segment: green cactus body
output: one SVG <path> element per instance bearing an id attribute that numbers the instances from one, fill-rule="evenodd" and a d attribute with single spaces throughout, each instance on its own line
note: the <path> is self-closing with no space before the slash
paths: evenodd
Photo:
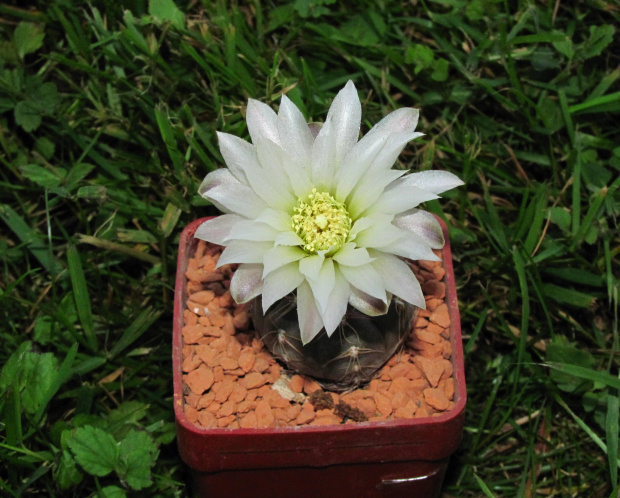
<path id="1" fill-rule="evenodd" d="M 260 296 L 253 301 L 251 314 L 258 335 L 273 356 L 285 363 L 288 368 L 296 373 L 310 376 L 325 388 L 334 391 L 344 391 L 353 389 L 372 379 L 374 375 L 391 357 L 403 343 L 410 331 L 411 324 L 419 308 L 394 296 L 386 314 L 376 316 L 368 316 L 349 305 L 341 323 L 331 336 L 327 336 L 324 329 L 311 341 L 306 346 L 302 344 L 297 314 L 296 295 L 292 293 L 277 302 L 263 315 Z"/>

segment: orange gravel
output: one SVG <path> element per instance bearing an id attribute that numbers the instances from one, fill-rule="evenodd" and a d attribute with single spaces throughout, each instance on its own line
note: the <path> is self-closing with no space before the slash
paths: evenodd
<path id="1" fill-rule="evenodd" d="M 286 371 L 269 353 L 253 334 L 247 305 L 236 305 L 228 289 L 236 265 L 228 265 L 215 269 L 222 248 L 199 240 L 195 256 L 189 260 L 186 274 L 188 295 L 184 316 L 182 362 L 186 416 L 191 423 L 203 428 L 261 428 L 308 425 L 322 425 L 417 418 L 438 415 L 454 407 L 454 386 L 449 312 L 445 301 L 446 289 L 442 262 L 423 261 L 412 265 L 424 292 L 428 309 L 420 310 L 404 348 L 392 357 L 368 385 L 346 393 L 320 393 L 320 398 L 328 400 L 330 409 L 322 402 L 316 409 L 308 397 L 322 387 L 313 379 Z"/>

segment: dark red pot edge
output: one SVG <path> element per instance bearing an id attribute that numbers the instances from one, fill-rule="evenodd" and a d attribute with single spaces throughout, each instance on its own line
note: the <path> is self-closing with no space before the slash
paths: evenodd
<path id="1" fill-rule="evenodd" d="M 417 458 L 427 460 L 439 460 L 449 457 L 458 447 L 462 433 L 466 395 L 463 351 L 459 310 L 454 278 L 452 258 L 447 226 L 441 218 L 437 217 L 444 233 L 445 243 L 442 251 L 447 283 L 446 303 L 449 309 L 452 325 L 454 369 L 456 404 L 449 412 L 433 417 L 340 425 L 288 427 L 261 429 L 202 429 L 188 421 L 183 410 L 182 377 L 182 336 L 185 277 L 187 252 L 197 228 L 212 216 L 191 221 L 185 228 L 180 236 L 175 292 L 173 331 L 173 371 L 174 407 L 177 424 L 178 447 L 184 461 L 195 470 L 211 472 L 228 468 L 249 468 L 272 467 L 265 458 L 265 453 L 288 453 L 291 440 L 296 444 L 296 458 L 291 461 L 289 455 L 279 460 L 282 466 L 334 464 L 375 460 L 379 456 L 384 462 Z M 314 447 L 321 434 L 330 440 L 336 437 L 341 438 L 343 445 L 331 445 L 323 450 Z M 407 443 L 406 439 L 413 430 L 418 435 L 428 434 L 428 440 Z M 372 440 L 385 439 L 376 435 L 386 430 L 390 430 L 389 440 L 397 442 L 382 445 Z M 225 462 L 215 454 L 223 447 L 230 451 Z M 260 447 L 260 454 L 252 449 L 244 450 L 247 442 Z M 437 432 L 447 436 L 441 441 L 436 441 L 431 433 Z M 350 447 L 360 449 L 363 453 L 351 451 Z"/>

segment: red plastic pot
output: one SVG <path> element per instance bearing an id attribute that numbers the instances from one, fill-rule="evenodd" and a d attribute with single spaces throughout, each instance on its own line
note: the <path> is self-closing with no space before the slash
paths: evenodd
<path id="1" fill-rule="evenodd" d="M 174 307 L 173 354 L 174 405 L 177 424 L 177 439 L 180 455 L 193 472 L 196 492 L 199 496 L 226 497 L 339 497 L 420 497 L 429 498 L 439 496 L 450 455 L 458 448 L 462 435 L 466 394 L 460 321 L 449 240 L 445 224 L 440 220 L 446 241 L 443 251 L 445 269 L 446 299 L 451 319 L 452 358 L 455 383 L 455 406 L 448 412 L 434 417 L 341 425 L 259 429 L 202 429 L 189 422 L 183 411 L 182 345 L 183 311 L 187 295 L 185 274 L 189 258 L 194 254 L 198 241 L 193 236 L 198 226 L 209 218 L 192 221 L 183 231 L 180 239 Z"/>

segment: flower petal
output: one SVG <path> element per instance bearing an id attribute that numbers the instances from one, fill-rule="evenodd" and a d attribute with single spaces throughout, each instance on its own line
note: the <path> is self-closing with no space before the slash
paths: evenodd
<path id="1" fill-rule="evenodd" d="M 323 314 L 327 307 L 330 295 L 335 285 L 335 272 L 333 262 L 331 258 L 324 258 L 316 279 L 308 279 L 320 313 Z M 300 263 L 300 272 L 301 270 L 301 261 Z"/>
<path id="2" fill-rule="evenodd" d="M 371 265 L 357 266 L 339 266 L 339 268 L 345 278 L 351 285 L 364 292 L 387 303 L 387 298 L 381 277 Z"/>
<path id="3" fill-rule="evenodd" d="M 377 316 L 384 315 L 387 311 L 389 307 L 389 300 L 385 302 L 370 295 L 350 285 L 350 291 L 349 304 L 361 312 L 369 316 Z"/>
<path id="4" fill-rule="evenodd" d="M 374 213 L 384 213 L 395 214 L 403 212 L 413 208 L 424 202 L 438 198 L 438 196 L 432 192 L 408 185 L 401 181 L 405 178 L 401 178 L 392 183 L 372 204 L 369 204 L 364 212 L 365 216 Z"/>
<path id="5" fill-rule="evenodd" d="M 396 226 L 400 228 L 416 234 L 424 239 L 432 249 L 440 249 L 446 244 L 441 226 L 435 217 L 429 212 L 415 208 L 395 216 L 392 223 Z"/>
<path id="6" fill-rule="evenodd" d="M 298 246 L 300 246 L 304 244 L 303 240 L 292 230 L 281 232 L 276 236 L 275 241 L 275 245 Z"/>
<path id="7" fill-rule="evenodd" d="M 264 280 L 262 294 L 262 300 L 263 314 L 267 311 L 271 305 L 297 288 L 303 282 L 304 276 L 300 273 L 297 262 L 293 262 L 283 266 L 273 271 L 266 276 Z"/>
<path id="8" fill-rule="evenodd" d="M 375 162 L 382 164 L 386 163 L 384 147 L 393 134 L 404 134 L 405 144 L 408 136 L 415 138 L 412 134 L 417 124 L 419 113 L 417 109 L 403 108 L 392 112 L 373 127 L 351 150 L 344 159 L 341 167 L 337 173 L 337 187 L 336 199 L 343 202 L 360 179 Z M 381 151 L 382 159 L 377 157 Z M 391 167 L 395 159 L 387 167 Z"/>
<path id="9" fill-rule="evenodd" d="M 348 241 L 352 241 L 356 239 L 357 234 L 366 229 L 370 227 L 373 223 L 373 219 L 368 217 L 363 217 L 356 220 L 353 224 L 349 233 Z"/>
<path id="10" fill-rule="evenodd" d="M 358 140 L 361 121 L 361 104 L 355 86 L 350 80 L 337 95 L 331 105 L 325 122 L 314 142 L 312 158 L 312 178 L 317 188 L 332 190 L 336 173 L 340 167 L 347 153 L 351 150 Z"/>
<path id="11" fill-rule="evenodd" d="M 307 253 L 298 247 L 288 246 L 275 246 L 267 251 L 264 255 L 263 262 L 264 266 L 263 279 L 272 271 L 284 265 L 301 259 L 309 255 Z"/>
<path id="12" fill-rule="evenodd" d="M 377 248 L 387 246 L 395 242 L 403 236 L 405 232 L 391 224 L 394 215 L 375 214 L 371 216 L 374 222 L 368 229 L 362 231 L 357 235 L 355 243 L 360 247 L 373 248 Z"/>
<path id="13" fill-rule="evenodd" d="M 432 251 L 430 247 L 424 239 L 418 235 L 410 232 L 403 231 L 403 237 L 385 246 L 381 247 L 381 251 L 413 260 L 419 260 L 438 261 L 440 260 Z"/>
<path id="14" fill-rule="evenodd" d="M 262 263 L 264 255 L 269 249 L 273 247 L 273 242 L 261 242 L 241 240 L 233 240 L 228 242 L 219 259 L 216 268 L 218 268 L 226 264 L 243 263 Z"/>
<path id="15" fill-rule="evenodd" d="M 242 220 L 235 224 L 224 241 L 228 241 L 236 239 L 252 241 L 269 241 L 273 242 L 278 234 L 277 230 L 264 223 L 258 222 L 254 220 Z"/>
<path id="16" fill-rule="evenodd" d="M 256 218 L 256 221 L 265 223 L 279 231 L 285 231 L 291 229 L 291 216 L 285 212 L 276 210 L 275 209 L 267 208 L 260 213 Z"/>
<path id="17" fill-rule="evenodd" d="M 369 255 L 367 250 L 363 247 L 356 247 L 356 243 L 346 243 L 341 248 L 332 258 L 340 265 L 351 266 L 358 266 L 371 263 L 374 260 Z"/>
<path id="18" fill-rule="evenodd" d="M 335 271 L 335 279 L 334 286 L 330 294 L 327 306 L 325 310 L 322 314 L 322 318 L 328 337 L 334 332 L 341 322 L 346 312 L 350 294 L 350 285 L 336 266 Z"/>
<path id="19" fill-rule="evenodd" d="M 354 190 L 350 196 L 351 199 L 348 204 L 348 211 L 351 217 L 355 219 L 364 213 L 369 207 L 373 206 L 378 199 L 380 199 L 386 187 L 408 172 L 404 170 L 386 170 L 378 173 L 372 177 L 365 178 Z M 377 213 L 377 210 L 372 211 Z"/>
<path id="20" fill-rule="evenodd" d="M 263 200 L 249 187 L 239 182 L 231 172 L 227 169 L 218 169 L 208 174 L 201 184 L 198 191 L 200 195 L 210 201 L 220 209 L 225 212 L 234 212 L 247 218 L 252 219 L 259 213 L 263 211 L 267 206 Z"/>
<path id="21" fill-rule="evenodd" d="M 392 168 L 398 157 L 408 142 L 409 142 L 425 134 L 421 133 L 409 133 L 406 132 L 402 133 L 396 133 L 390 136 L 383 147 L 372 162 L 371 166 L 365 176 L 372 176 L 378 171 Z"/>
<path id="22" fill-rule="evenodd" d="M 252 143 L 256 145 L 257 137 L 264 137 L 269 139 L 275 143 L 280 145 L 277 123 L 277 115 L 268 105 L 254 99 L 249 99 L 247 107 L 246 121 L 249 133 L 251 137 Z"/>
<path id="23" fill-rule="evenodd" d="M 360 142 L 364 140 L 375 140 L 377 136 L 389 136 L 396 133 L 413 133 L 417 125 L 419 117 L 419 110 L 412 108 L 400 108 L 390 113 L 386 116 L 369 131 Z"/>
<path id="24" fill-rule="evenodd" d="M 310 162 L 312 146 L 314 139 L 306 121 L 301 112 L 286 95 L 283 94 L 278 114 L 278 130 L 280 139 L 284 150 L 292 161 L 300 168 L 305 170 L 310 168 Z"/>
<path id="25" fill-rule="evenodd" d="M 336 158 L 335 142 L 332 135 L 334 134 L 332 121 L 326 121 L 322 127 L 318 135 L 313 144 L 311 161 L 312 167 L 312 185 L 321 191 L 328 190 L 337 167 Z"/>
<path id="26" fill-rule="evenodd" d="M 278 144 L 265 137 L 257 137 L 255 144 L 259 161 L 265 172 L 265 176 L 276 186 L 281 190 L 285 190 L 298 197 L 305 195 L 311 191 L 312 186 L 309 177 L 309 170 L 296 163 L 290 157 Z"/>
<path id="27" fill-rule="evenodd" d="M 194 237 L 219 245 L 224 245 L 224 241 L 227 236 L 235 224 L 246 219 L 236 214 L 225 214 L 213 218 L 201 224 L 197 229 L 194 235 Z"/>
<path id="28" fill-rule="evenodd" d="M 411 186 L 426 190 L 435 194 L 439 194 L 443 192 L 464 184 L 465 183 L 455 175 L 447 171 L 437 170 L 430 170 L 413 173 L 402 179 L 405 184 Z"/>
<path id="29" fill-rule="evenodd" d="M 234 300 L 239 304 L 246 303 L 261 293 L 263 289 L 262 274 L 262 264 L 242 264 L 235 271 L 230 283 L 230 293 Z"/>
<path id="30" fill-rule="evenodd" d="M 406 263 L 396 256 L 378 251 L 372 251 L 373 256 L 377 258 L 372 264 L 375 269 L 381 276 L 386 290 L 408 302 L 421 308 L 426 310 L 426 305 L 423 293 L 420 285 L 412 270 Z"/>
<path id="31" fill-rule="evenodd" d="M 259 171 L 262 169 L 258 161 L 255 148 L 253 145 L 238 137 L 227 133 L 217 132 L 219 148 L 223 158 L 228 168 L 241 183 L 248 185 L 248 181 L 245 171 L 247 169 L 253 169 Z"/>
<path id="32" fill-rule="evenodd" d="M 332 122 L 333 129 L 332 136 L 335 146 L 336 162 L 338 168 L 345 156 L 358 141 L 361 122 L 361 105 L 356 88 L 353 82 L 350 79 L 345 86 L 337 95 L 331 105 L 325 122 Z"/>
<path id="33" fill-rule="evenodd" d="M 323 323 L 309 284 L 304 280 L 297 289 L 297 304 L 298 318 L 302 342 L 304 345 L 308 343 L 320 332 L 323 327 Z"/>
<path id="34" fill-rule="evenodd" d="M 307 278 L 313 280 L 317 280 L 325 258 L 320 254 L 315 255 L 311 255 L 301 260 L 299 264 L 299 269 L 302 274 Z"/>

